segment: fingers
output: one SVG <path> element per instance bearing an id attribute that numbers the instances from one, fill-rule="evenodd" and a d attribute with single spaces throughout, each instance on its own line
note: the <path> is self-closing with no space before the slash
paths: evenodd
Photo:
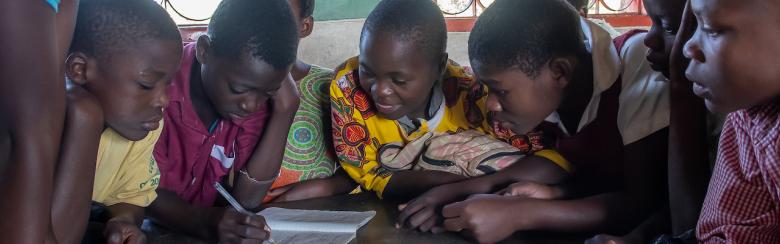
<path id="1" fill-rule="evenodd" d="M 291 185 L 293 184 L 289 185 L 288 185 L 270 190 L 267 194 L 268 196 L 275 197 L 279 196 L 285 193 L 294 186 Z"/>
<path id="2" fill-rule="evenodd" d="M 107 243 L 110 244 L 123 244 L 124 242 L 124 238 L 121 232 L 115 231 L 111 231 L 113 232 L 110 232 L 106 239 Z"/>
<path id="3" fill-rule="evenodd" d="M 127 239 L 125 243 L 130 244 L 142 244 L 149 243 L 145 234 L 139 230 L 137 232 L 130 235 Z"/>
<path id="4" fill-rule="evenodd" d="M 239 213 L 241 215 L 239 221 L 236 222 L 243 225 L 245 225 L 252 226 L 258 228 L 264 228 L 266 224 L 265 220 L 262 216 L 258 215 L 251 215 L 247 214 Z"/>
<path id="5" fill-rule="evenodd" d="M 432 232 L 433 228 L 438 224 L 439 220 L 439 218 L 435 216 L 430 218 L 429 218 L 424 222 L 420 225 L 419 230 L 423 232 Z"/>
<path id="6" fill-rule="evenodd" d="M 403 211 L 405 209 L 408 204 L 409 203 L 404 203 L 406 204 L 401 204 L 398 206 L 398 210 L 401 211 Z"/>
<path id="7" fill-rule="evenodd" d="M 463 220 L 459 217 L 455 217 L 457 218 L 449 218 L 444 220 L 443 225 L 444 229 L 448 231 L 458 232 L 462 231 L 465 227 Z"/>
<path id="8" fill-rule="evenodd" d="M 398 223 L 399 225 L 404 226 L 409 220 L 409 218 L 416 214 L 419 211 L 426 207 L 425 206 L 424 204 L 416 204 L 412 203 L 404 207 L 399 216 Z"/>
<path id="9" fill-rule="evenodd" d="M 465 206 L 465 202 L 457 202 L 455 203 L 449 204 L 445 206 L 442 210 L 442 215 L 444 218 L 448 218 L 459 217 L 461 214 Z"/>
<path id="10" fill-rule="evenodd" d="M 233 233 L 238 237 L 242 239 L 264 240 L 268 239 L 269 233 L 265 229 L 252 226 L 243 225 L 239 225 L 237 226 L 236 226 Z"/>
<path id="11" fill-rule="evenodd" d="M 270 235 L 270 230 L 267 226 L 265 220 L 262 216 L 240 213 L 233 210 L 228 210 L 220 223 L 219 228 L 220 232 L 219 235 L 221 240 L 228 243 L 260 243 L 264 240 L 268 239 Z"/>
<path id="12" fill-rule="evenodd" d="M 416 229 L 420 227 L 430 219 L 432 219 L 435 221 L 436 216 L 436 212 L 432 208 L 428 207 L 426 207 L 418 211 L 413 215 L 409 217 L 407 221 L 406 226 L 411 229 Z"/>

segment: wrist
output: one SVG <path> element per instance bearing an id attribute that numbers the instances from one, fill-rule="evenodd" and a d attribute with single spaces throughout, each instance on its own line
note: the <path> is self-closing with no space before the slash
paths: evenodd
<path id="1" fill-rule="evenodd" d="M 227 210 L 227 208 L 217 207 L 211 207 L 207 211 L 203 211 L 204 215 L 202 216 L 202 220 L 203 220 L 200 232 L 202 237 L 204 237 L 208 239 L 217 237 L 217 231 L 220 221 Z"/>
<path id="2" fill-rule="evenodd" d="M 536 207 L 534 205 L 539 201 L 528 199 L 512 198 L 514 199 L 507 199 L 514 202 L 509 209 L 507 217 L 508 217 L 507 221 L 516 231 L 539 230 L 543 228 L 543 223 L 539 222 L 545 218 L 542 215 L 544 211 L 535 211 Z"/>

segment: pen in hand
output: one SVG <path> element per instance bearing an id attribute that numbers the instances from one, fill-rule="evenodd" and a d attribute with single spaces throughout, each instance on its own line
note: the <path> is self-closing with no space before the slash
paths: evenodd
<path id="1" fill-rule="evenodd" d="M 255 215 L 255 214 L 245 209 L 238 203 L 236 199 L 232 197 L 222 185 L 218 182 L 217 181 L 214 185 L 214 186 L 218 192 L 222 195 L 235 210 L 241 213 L 247 214 L 250 215 Z M 270 227 L 266 224 L 264 228 L 270 235 L 271 231 Z M 268 242 L 272 244 L 276 244 L 276 242 L 269 236 Z"/>

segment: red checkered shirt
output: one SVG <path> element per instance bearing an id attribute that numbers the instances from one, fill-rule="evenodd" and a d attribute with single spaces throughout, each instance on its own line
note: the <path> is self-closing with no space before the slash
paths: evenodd
<path id="1" fill-rule="evenodd" d="M 729 115 L 724 126 L 719 147 L 717 160 L 697 228 L 697 238 L 704 243 L 780 243 L 780 185 L 780 157 L 778 149 L 780 148 L 780 118 L 780 107 L 776 104 L 769 104 L 735 112 Z"/>

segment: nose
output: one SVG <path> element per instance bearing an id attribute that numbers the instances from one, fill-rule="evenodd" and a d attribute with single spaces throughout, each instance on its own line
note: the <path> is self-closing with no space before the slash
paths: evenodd
<path id="1" fill-rule="evenodd" d="M 156 108 L 165 108 L 168 106 L 169 102 L 169 98 L 167 95 L 167 85 L 166 88 L 160 89 L 155 93 L 155 98 L 152 105 Z"/>
<path id="2" fill-rule="evenodd" d="M 652 26 L 650 30 L 645 37 L 644 42 L 645 46 L 646 46 L 652 50 L 662 50 L 663 43 L 662 42 L 661 34 L 659 28 L 655 26 Z"/>
<path id="3" fill-rule="evenodd" d="M 371 89 L 371 93 L 377 98 L 386 97 L 390 96 L 394 94 L 394 92 L 391 85 L 390 86 L 391 81 L 378 80 L 372 84 Z"/>
<path id="4" fill-rule="evenodd" d="M 486 106 L 489 111 L 494 112 L 500 112 L 503 110 L 501 105 L 497 98 L 493 93 L 489 93 L 487 98 L 486 101 Z"/>
<path id="5" fill-rule="evenodd" d="M 705 57 L 702 51 L 701 52 L 700 44 L 698 43 L 700 35 L 700 31 L 698 29 L 691 38 L 691 39 L 687 41 L 684 47 L 683 52 L 683 53 L 686 58 L 694 60 L 701 63 L 706 62 Z"/>
<path id="6" fill-rule="evenodd" d="M 253 96 L 248 96 L 242 100 L 240 104 L 240 108 L 247 114 L 250 114 L 258 111 L 260 107 L 261 102 L 259 97 Z"/>

